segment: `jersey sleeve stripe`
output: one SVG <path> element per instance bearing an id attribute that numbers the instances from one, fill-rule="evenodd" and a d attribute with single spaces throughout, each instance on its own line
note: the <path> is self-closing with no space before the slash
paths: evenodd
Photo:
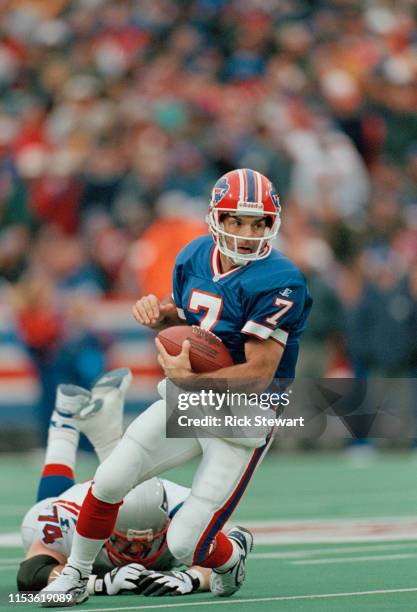
<path id="1" fill-rule="evenodd" d="M 273 340 L 277 343 L 284 348 L 285 348 L 286 345 L 284 344 L 280 341 L 276 339 L 272 336 L 271 337 L 272 341 Z"/>
<path id="2" fill-rule="evenodd" d="M 183 309 L 178 307 L 177 308 L 177 313 L 179 318 L 185 320 L 186 320 L 186 317 Z"/>
<path id="3" fill-rule="evenodd" d="M 74 508 L 79 511 L 81 510 L 81 505 L 75 502 L 63 499 L 59 499 L 54 503 L 64 504 L 73 508 Z"/>
<path id="4" fill-rule="evenodd" d="M 248 321 L 242 329 L 241 332 L 246 334 L 253 335 L 261 339 L 266 339 L 271 338 L 278 342 L 285 347 L 286 343 L 288 339 L 288 333 L 282 329 L 278 329 L 274 330 L 268 327 L 253 321 Z"/>
<path id="5" fill-rule="evenodd" d="M 282 329 L 277 328 L 271 335 L 272 338 L 277 341 L 284 346 L 286 345 L 288 338 L 288 333 Z"/>
<path id="6" fill-rule="evenodd" d="M 168 515 L 171 520 L 174 516 L 183 505 L 184 502 L 180 502 L 170 511 L 169 515 Z"/>
<path id="7" fill-rule="evenodd" d="M 65 503 L 61 502 L 56 502 L 56 504 L 76 516 L 80 515 L 79 514 L 80 510 L 73 508 Z"/>
<path id="8" fill-rule="evenodd" d="M 268 339 L 274 331 L 270 328 L 254 321 L 247 321 L 241 331 L 243 333 L 254 335 L 262 339 Z"/>

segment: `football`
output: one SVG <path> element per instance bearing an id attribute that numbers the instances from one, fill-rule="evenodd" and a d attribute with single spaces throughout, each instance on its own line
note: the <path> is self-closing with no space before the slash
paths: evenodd
<path id="1" fill-rule="evenodd" d="M 183 343 L 187 338 L 190 342 L 190 361 L 192 369 L 195 373 L 201 373 L 215 371 L 215 370 L 233 365 L 233 360 L 228 350 L 221 340 L 216 335 L 197 326 L 192 326 L 184 325 L 170 327 L 162 331 L 158 334 L 158 338 L 170 355 L 175 356 L 181 352 Z"/>

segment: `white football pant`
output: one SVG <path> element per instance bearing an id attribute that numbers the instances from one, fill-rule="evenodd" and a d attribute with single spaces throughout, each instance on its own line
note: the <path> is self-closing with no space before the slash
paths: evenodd
<path id="1" fill-rule="evenodd" d="M 166 401 L 158 400 L 133 421 L 112 453 L 99 467 L 96 473 L 92 491 L 95 497 L 107 503 L 118 503 L 134 486 L 201 454 L 202 458 L 193 480 L 190 494 L 172 520 L 167 533 L 167 543 L 172 555 L 187 565 L 200 563 L 208 556 L 213 539 L 229 518 L 242 496 L 251 477 L 269 448 L 271 440 L 256 448 L 244 447 L 219 438 L 198 439 L 194 438 L 166 438 Z"/>

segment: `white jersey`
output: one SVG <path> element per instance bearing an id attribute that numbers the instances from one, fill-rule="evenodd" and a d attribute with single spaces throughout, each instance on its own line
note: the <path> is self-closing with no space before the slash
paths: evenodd
<path id="1" fill-rule="evenodd" d="M 63 555 L 68 558 L 70 554 L 74 532 L 81 506 L 93 481 L 88 481 L 81 484 L 76 484 L 65 491 L 61 496 L 42 500 L 33 506 L 24 517 L 21 528 L 21 536 L 25 553 L 35 541 L 41 541 L 43 545 Z M 190 489 L 167 480 L 161 479 L 166 494 L 168 518 L 172 518 L 189 494 Z M 175 559 L 164 554 L 156 565 L 154 569 L 168 569 L 179 564 Z M 111 570 L 114 566 L 108 558 L 106 551 L 102 549 L 97 560 L 97 564 Z"/>

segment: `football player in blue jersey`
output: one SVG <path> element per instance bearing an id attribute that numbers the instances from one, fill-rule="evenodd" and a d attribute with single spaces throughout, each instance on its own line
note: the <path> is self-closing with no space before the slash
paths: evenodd
<path id="1" fill-rule="evenodd" d="M 181 387 L 188 390 L 198 389 L 201 380 L 232 380 L 234 388 L 244 387 L 250 379 L 252 392 L 263 392 L 275 378 L 294 378 L 299 342 L 312 303 L 303 275 L 291 261 L 270 246 L 279 229 L 281 208 L 273 184 L 261 173 L 248 169 L 239 169 L 228 173 L 219 179 L 213 188 L 207 220 L 211 234 L 194 240 L 178 254 L 173 276 L 173 295 L 161 302 L 153 295 L 143 297 L 134 305 L 133 314 L 138 322 L 157 331 L 178 324 L 198 325 L 220 337 L 231 353 L 235 365 L 200 375 L 192 371 L 189 358 L 189 342 L 185 342 L 179 356 L 170 356 L 158 341 L 159 360 L 168 379 L 181 381 Z M 132 423 L 111 455 L 98 468 L 94 481 L 83 503 L 68 563 L 49 591 L 71 593 L 73 605 L 88 598 L 86 584 L 96 555 L 113 530 L 121 500 L 133 487 L 165 470 L 184 463 L 197 456 L 202 456 L 188 497 L 169 525 L 167 543 L 172 555 L 187 565 L 194 564 L 211 569 L 210 586 L 213 595 L 229 596 L 239 589 L 244 579 L 246 558 L 252 547 L 252 535 L 244 528 L 234 528 L 224 534 L 221 530 L 239 502 L 252 476 L 271 444 L 271 432 L 260 438 L 232 440 L 218 437 L 202 438 L 166 438 L 166 401 L 164 385 L 159 385 L 160 398 Z M 57 606 L 65 604 L 51 600 L 42 605 Z"/>

